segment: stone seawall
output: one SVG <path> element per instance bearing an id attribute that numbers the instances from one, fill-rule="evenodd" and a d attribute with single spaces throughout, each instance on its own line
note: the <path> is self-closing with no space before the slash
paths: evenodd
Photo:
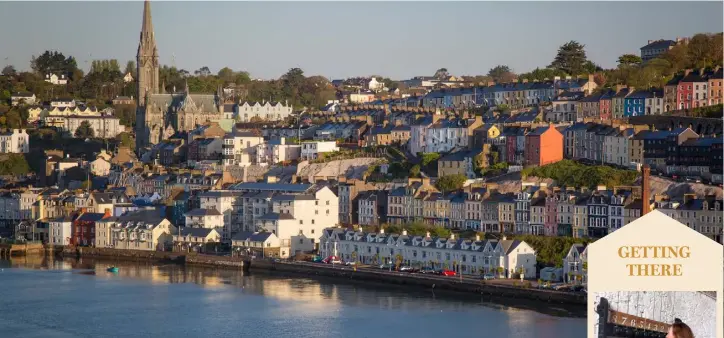
<path id="1" fill-rule="evenodd" d="M 250 269 L 261 269 L 307 275 L 341 278 L 348 280 L 363 281 L 375 283 L 380 283 L 456 292 L 472 293 L 482 295 L 533 300 L 547 302 L 576 305 L 587 305 L 587 299 L 585 295 L 581 294 L 549 290 L 533 289 L 500 285 L 482 282 L 477 283 L 467 280 L 460 281 L 457 277 L 443 277 L 394 272 L 385 272 L 369 270 L 359 270 L 331 268 L 321 264 L 312 265 L 289 263 L 277 263 L 265 261 L 253 261 Z"/>
<path id="2" fill-rule="evenodd" d="M 358 282 L 385 284 L 443 291 L 470 293 L 481 295 L 540 301 L 553 303 L 577 305 L 587 305 L 586 295 L 582 294 L 499 285 L 491 283 L 466 280 L 461 280 L 455 277 L 445 277 L 361 269 L 356 271 L 350 268 L 342 269 L 321 264 L 274 262 L 265 260 L 254 260 L 250 262 L 240 257 L 235 257 L 167 252 L 83 247 L 65 247 L 60 251 L 56 252 L 64 257 L 92 257 L 112 259 L 152 261 L 161 260 L 176 262 L 182 264 L 217 267 L 233 269 L 274 271 L 309 276 L 329 277 Z"/>

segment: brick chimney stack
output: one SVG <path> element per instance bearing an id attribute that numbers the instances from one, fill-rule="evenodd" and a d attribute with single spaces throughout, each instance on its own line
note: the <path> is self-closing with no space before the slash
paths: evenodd
<path id="1" fill-rule="evenodd" d="M 642 205 L 641 216 L 643 216 L 650 211 L 650 168 L 647 164 L 642 167 L 642 176 L 641 185 L 642 193 L 641 191 L 642 201 Z"/>

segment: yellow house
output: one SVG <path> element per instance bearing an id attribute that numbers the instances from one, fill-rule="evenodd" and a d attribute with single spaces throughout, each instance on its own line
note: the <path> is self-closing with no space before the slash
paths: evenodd
<path id="1" fill-rule="evenodd" d="M 208 245 L 219 243 L 221 240 L 221 236 L 217 230 L 212 228 L 178 227 L 176 232 L 173 235 L 174 250 L 185 251 L 205 252 L 205 251 L 210 249 Z"/>

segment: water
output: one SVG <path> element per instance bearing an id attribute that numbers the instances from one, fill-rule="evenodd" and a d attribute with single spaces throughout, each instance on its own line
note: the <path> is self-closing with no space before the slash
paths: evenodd
<path id="1" fill-rule="evenodd" d="M 239 271 L 144 263 L 114 263 L 84 260 L 47 261 L 40 258 L 19 258 L 12 261 L 0 261 L 0 337 L 170 337 L 371 337 L 497 337 L 585 337 L 586 319 L 551 315 L 565 313 L 572 315 L 565 309 L 548 309 L 546 305 L 522 304 L 515 307 L 484 302 L 475 296 L 436 295 L 429 291 L 411 291 L 344 283 L 337 280 L 314 279 L 257 273 L 245 276 Z M 111 263 L 120 266 L 120 273 L 114 274 L 104 271 Z"/>

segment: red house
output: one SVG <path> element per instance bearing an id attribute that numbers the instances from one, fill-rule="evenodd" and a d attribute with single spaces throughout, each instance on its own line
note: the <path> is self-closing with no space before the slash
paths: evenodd
<path id="1" fill-rule="evenodd" d="M 606 91 L 602 93 L 602 94 L 599 100 L 599 118 L 602 120 L 611 120 L 612 116 L 612 98 L 616 93 L 612 91 Z"/>
<path id="2" fill-rule="evenodd" d="M 533 130 L 526 135 L 525 144 L 525 166 L 542 166 L 557 162 L 563 159 L 563 136 L 554 126 L 550 125 L 545 127 L 539 127 Z"/>
<path id="3" fill-rule="evenodd" d="M 72 231 L 71 244 L 79 246 L 92 246 L 95 242 L 95 225 L 96 221 L 100 220 L 109 215 L 101 213 L 84 213 L 74 220 L 72 227 Z"/>

